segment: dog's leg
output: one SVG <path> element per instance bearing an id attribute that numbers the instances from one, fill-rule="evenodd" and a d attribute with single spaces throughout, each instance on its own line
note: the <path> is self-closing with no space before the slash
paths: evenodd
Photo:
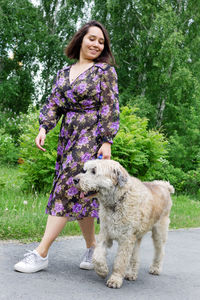
<path id="1" fill-rule="evenodd" d="M 137 278 L 139 266 L 139 252 L 141 241 L 143 239 L 138 239 L 135 244 L 130 261 L 130 263 L 128 267 L 126 272 L 125 279 L 130 280 L 136 280 Z"/>
<path id="2" fill-rule="evenodd" d="M 111 288 L 120 288 L 122 285 L 126 270 L 132 254 L 132 250 L 136 241 L 136 237 L 131 236 L 127 236 L 125 241 L 124 239 L 117 242 L 119 242 L 119 243 L 117 255 L 114 262 L 113 271 L 110 277 L 107 282 L 107 286 Z"/>
<path id="3" fill-rule="evenodd" d="M 105 234 L 101 234 L 100 232 L 97 245 L 94 251 L 93 257 L 92 261 L 93 261 L 95 271 L 100 277 L 105 278 L 108 274 L 109 271 L 106 260 L 107 251 L 107 247 L 111 246 L 110 245 L 110 242 L 107 238 L 106 240 Z"/>
<path id="4" fill-rule="evenodd" d="M 168 231 L 169 222 L 169 218 L 168 216 L 164 216 L 156 225 L 155 224 L 152 230 L 152 237 L 154 245 L 155 250 L 153 262 L 150 268 L 149 273 L 155 275 L 159 275 L 162 269 L 162 265 L 164 254 L 165 243 L 166 243 Z"/>

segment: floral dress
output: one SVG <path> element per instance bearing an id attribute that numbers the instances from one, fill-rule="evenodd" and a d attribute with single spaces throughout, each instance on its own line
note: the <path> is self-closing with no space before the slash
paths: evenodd
<path id="1" fill-rule="evenodd" d="M 69 217 L 70 220 L 80 219 L 90 216 L 98 218 L 98 203 L 97 199 L 80 198 L 80 191 L 74 186 L 73 177 L 79 173 L 82 169 L 84 164 L 87 160 L 96 159 L 98 150 L 104 142 L 113 143 L 113 139 L 119 128 L 119 112 L 118 93 L 117 76 L 115 68 L 105 63 L 96 63 L 82 73 L 70 84 L 69 78 L 70 66 L 66 66 L 58 72 L 53 84 L 52 93 L 41 110 L 39 118 L 40 128 L 45 128 L 47 134 L 54 127 L 62 116 L 62 120 L 58 143 L 57 156 L 53 186 L 46 209 L 46 213 L 52 215 Z"/>

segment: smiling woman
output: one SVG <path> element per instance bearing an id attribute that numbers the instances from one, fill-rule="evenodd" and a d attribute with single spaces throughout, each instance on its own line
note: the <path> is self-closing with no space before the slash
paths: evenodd
<path id="1" fill-rule="evenodd" d="M 47 266 L 47 256 L 49 247 L 64 227 L 67 221 L 78 220 L 81 229 L 86 242 L 87 250 L 83 260 L 80 265 L 80 268 L 87 269 L 93 269 L 91 258 L 96 243 L 94 232 L 94 218 L 98 218 L 98 206 L 96 198 L 81 197 L 80 192 L 74 185 L 73 179 L 82 169 L 85 162 L 89 160 L 93 160 L 102 155 L 102 159 L 110 159 L 111 155 L 111 145 L 116 134 L 119 128 L 119 111 L 118 96 L 117 75 L 114 67 L 110 65 L 114 62 L 114 58 L 110 49 L 110 45 L 108 35 L 103 25 L 95 21 L 91 21 L 83 26 L 74 36 L 65 51 L 66 54 L 69 58 L 78 60 L 74 64 L 62 68 L 58 72 L 53 85 L 52 93 L 41 110 L 39 119 L 40 125 L 40 130 L 36 140 L 37 147 L 43 151 L 47 151 L 43 147 L 46 135 L 49 131 L 55 127 L 61 117 L 63 117 L 60 132 L 57 151 L 57 159 L 55 169 L 55 175 L 52 189 L 45 213 L 49 214 L 45 234 L 39 246 L 31 254 L 31 260 L 30 258 L 15 265 L 15 269 L 22 272 L 35 272 L 44 268 Z M 35 263 L 38 259 L 39 263 Z"/>
<path id="2" fill-rule="evenodd" d="M 74 36 L 65 50 L 65 54 L 71 59 L 75 59 L 79 60 L 83 44 L 83 40 L 86 39 L 85 40 L 89 39 L 88 43 L 92 42 L 88 46 L 95 50 L 97 49 L 96 45 L 101 48 L 102 46 L 102 51 L 99 51 L 98 55 L 94 55 L 96 56 L 89 59 L 96 61 L 94 62 L 104 62 L 110 64 L 115 64 L 115 59 L 111 51 L 110 46 L 110 42 L 108 34 L 106 30 L 101 23 L 100 23 L 96 21 L 91 21 L 87 23 L 81 28 L 79 30 Z M 92 43 L 93 44 L 93 48 L 92 47 Z"/>
<path id="3" fill-rule="evenodd" d="M 103 33 L 99 27 L 93 26 L 94 27 L 90 27 L 88 32 L 84 37 L 82 42 L 82 46 L 80 52 L 80 56 L 84 59 L 90 60 L 88 59 L 94 60 L 101 54 L 104 48 L 104 38 Z"/>
<path id="4" fill-rule="evenodd" d="M 96 27 L 97 26 L 93 26 L 89 28 L 88 32 L 84 37 L 82 41 L 81 50 L 80 48 L 79 62 L 73 65 L 70 69 L 69 77 L 70 83 L 70 84 L 81 74 L 95 64 L 94 63 L 93 61 L 100 56 L 104 48 L 104 37 L 103 33 L 100 28 Z"/>

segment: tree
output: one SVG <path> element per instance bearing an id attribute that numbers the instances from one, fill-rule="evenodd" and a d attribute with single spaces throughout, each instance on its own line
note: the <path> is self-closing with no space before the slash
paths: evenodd
<path id="1" fill-rule="evenodd" d="M 69 61 L 64 55 L 64 47 L 77 29 L 77 23 L 83 15 L 84 1 L 80 0 L 73 1 L 69 0 L 64 0 L 60 1 L 56 0 L 41 0 L 39 6 L 35 7 L 27 0 L 0 0 L 0 29 L 1 33 L 0 46 L 1 57 L 0 60 L 0 68 L 1 72 L 0 79 L 0 96 L 1 108 L 10 108 L 17 113 L 22 112 L 26 112 L 29 105 L 34 101 L 39 103 L 37 96 L 37 90 L 41 90 L 43 94 L 42 103 L 50 92 L 53 78 L 61 67 Z M 35 84 L 34 79 L 40 69 L 42 79 Z M 13 55 L 11 59 L 9 53 Z"/>
<path id="2" fill-rule="evenodd" d="M 41 16 L 36 8 L 26 0 L 10 1 L 0 0 L 0 30 L 1 34 L 0 43 L 0 54 L 1 52 L 0 65 L 1 72 L 0 79 L 0 99 L 1 107 L 7 107 L 16 112 L 20 111 L 25 112 L 32 101 L 34 93 L 34 85 L 33 78 L 39 68 L 35 60 L 38 52 L 38 48 L 42 30 Z M 10 53 L 13 57 L 8 57 Z"/>
<path id="3" fill-rule="evenodd" d="M 149 125 L 152 128 L 157 128 L 163 131 L 170 139 L 173 152 L 171 159 L 174 165 L 185 169 L 185 171 L 196 167 L 200 144 L 199 137 L 199 131 L 200 123 L 199 119 L 200 109 L 199 103 L 200 99 L 200 92 L 199 69 L 200 60 L 198 51 L 199 47 L 200 35 L 198 28 L 200 24 L 200 3 L 194 0 L 189 1 L 185 0 L 149 0 L 151 1 L 131 0 L 95 0 L 92 12 L 94 18 L 96 18 L 105 25 L 111 36 L 112 48 L 119 66 L 118 70 L 120 93 L 120 100 L 121 104 L 126 104 L 137 105 L 140 116 L 145 116 L 150 120 Z M 176 149 L 179 149 L 179 159 L 176 161 Z"/>
<path id="4" fill-rule="evenodd" d="M 41 0 L 40 5 L 38 8 L 43 16 L 44 23 L 45 37 L 40 46 L 39 59 L 42 65 L 42 78 L 44 89 L 43 97 L 41 98 L 43 103 L 50 91 L 52 85 L 52 81 L 56 74 L 59 69 L 62 68 L 64 64 L 69 63 L 69 59 L 66 58 L 64 54 L 64 49 L 67 44 L 77 29 L 77 23 L 83 16 L 84 1 L 80 0 L 74 0 L 76 1 L 68 0 Z"/>

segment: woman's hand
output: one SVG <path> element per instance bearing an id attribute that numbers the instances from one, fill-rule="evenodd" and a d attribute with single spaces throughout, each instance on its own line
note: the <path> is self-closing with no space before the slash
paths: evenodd
<path id="1" fill-rule="evenodd" d="M 111 157 L 111 144 L 106 142 L 107 143 L 103 143 L 98 152 L 97 157 L 100 155 L 103 155 L 103 157 L 101 158 L 106 159 L 110 159 Z"/>
<path id="2" fill-rule="evenodd" d="M 45 149 L 42 147 L 40 147 L 44 145 L 44 143 L 46 136 L 46 130 L 43 128 L 41 128 L 40 131 L 35 140 L 36 145 L 40 150 L 45 151 L 47 150 Z"/>

